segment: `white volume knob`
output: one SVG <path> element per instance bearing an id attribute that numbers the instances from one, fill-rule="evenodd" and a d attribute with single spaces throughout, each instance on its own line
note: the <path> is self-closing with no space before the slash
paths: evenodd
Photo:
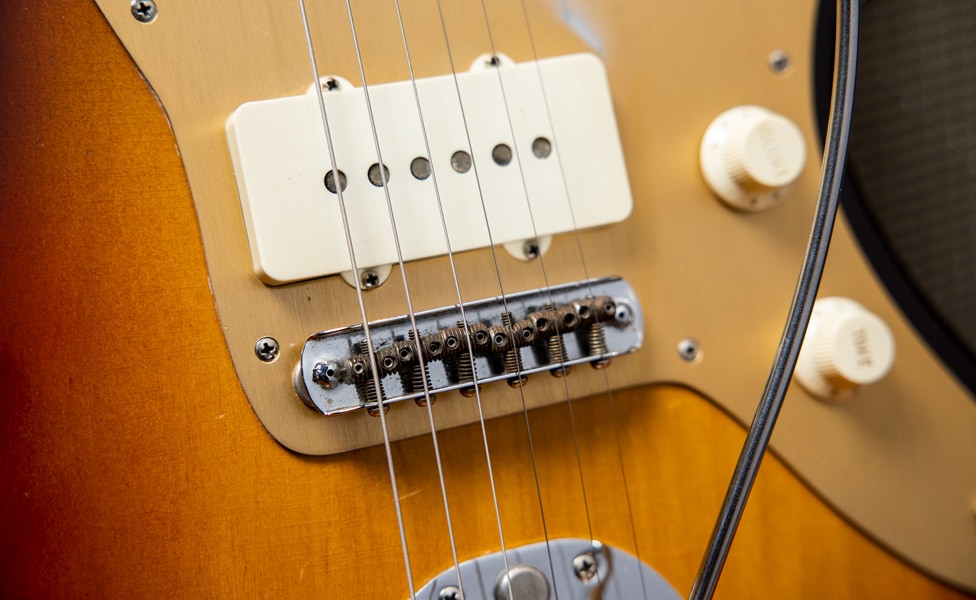
<path id="1" fill-rule="evenodd" d="M 818 299 L 814 306 L 807 332 L 796 366 L 795 376 L 807 391 L 821 399 L 834 401 L 847 399 L 856 388 L 881 380 L 890 371 L 895 355 L 894 338 L 884 321 L 853 300 L 839 297 Z"/>
<path id="2" fill-rule="evenodd" d="M 704 179 L 713 192 L 729 205 L 739 210 L 758 211 L 772 207 L 783 197 L 803 170 L 806 160 L 806 150 L 802 133 L 794 123 L 785 117 L 758 106 L 745 105 L 733 108 L 719 115 L 709 126 L 703 138 L 700 150 L 700 163 Z"/>

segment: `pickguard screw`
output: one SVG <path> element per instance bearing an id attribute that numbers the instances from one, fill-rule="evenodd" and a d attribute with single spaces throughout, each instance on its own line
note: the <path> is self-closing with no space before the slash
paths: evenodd
<path id="1" fill-rule="evenodd" d="M 142 23 L 149 23 L 155 20 L 158 14 L 158 9 L 154 0 L 132 0 L 131 5 L 131 12 L 135 19 Z"/>
<path id="2" fill-rule="evenodd" d="M 597 574 L 597 562 L 595 557 L 591 552 L 586 552 L 576 556 L 573 560 L 573 567 L 575 575 L 583 582 L 587 582 L 594 578 Z"/>
<path id="3" fill-rule="evenodd" d="M 525 242 L 523 246 L 523 252 L 526 258 L 531 260 L 539 257 L 541 251 L 539 243 L 537 239 L 533 239 Z"/>
<path id="4" fill-rule="evenodd" d="M 269 363 L 274 361 L 278 357 L 280 349 L 279 343 L 274 338 L 268 337 L 261 337 L 256 343 L 254 349 L 256 356 L 263 362 Z"/>
<path id="5" fill-rule="evenodd" d="M 769 66 L 772 71 L 777 74 L 781 74 L 785 72 L 790 68 L 791 62 L 789 55 L 781 50 L 776 50 L 769 55 L 768 62 Z"/>
<path id="6" fill-rule="evenodd" d="M 360 281 L 364 289 L 371 289 L 378 286 L 380 283 L 380 277 L 374 270 L 366 270 L 361 273 Z"/>
<path id="7" fill-rule="evenodd" d="M 688 362 L 692 362 L 699 358 L 700 354 L 700 345 L 695 339 L 687 338 L 680 341 L 678 345 L 678 355 L 684 360 Z"/>
<path id="8" fill-rule="evenodd" d="M 442 589 L 441 589 L 438 595 L 438 600 L 463 600 L 463 597 L 459 588 L 455 586 L 448 586 Z"/>

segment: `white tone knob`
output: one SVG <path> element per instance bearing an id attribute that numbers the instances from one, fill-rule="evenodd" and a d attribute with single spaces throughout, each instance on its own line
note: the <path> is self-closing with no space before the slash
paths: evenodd
<path id="1" fill-rule="evenodd" d="M 700 150 L 700 164 L 705 181 L 714 193 L 733 208 L 748 211 L 758 211 L 772 208 L 786 193 L 805 167 L 806 151 L 803 134 L 791 120 L 761 107 L 747 105 L 733 108 L 721 114 L 710 124 L 703 138 Z"/>
<path id="2" fill-rule="evenodd" d="M 794 376 L 808 392 L 821 399 L 833 401 L 846 400 L 858 387 L 879 381 L 890 371 L 895 357 L 895 343 L 890 330 L 884 321 L 853 300 L 839 297 L 830 297 L 817 300 L 814 306 L 806 336 L 802 346 Z"/>

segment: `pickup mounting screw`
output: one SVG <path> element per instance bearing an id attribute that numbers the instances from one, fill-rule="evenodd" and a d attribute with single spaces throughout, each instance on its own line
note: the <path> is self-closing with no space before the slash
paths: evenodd
<path id="1" fill-rule="evenodd" d="M 576 556 L 573 560 L 573 567 L 575 575 L 584 583 L 589 581 L 597 575 L 597 564 L 596 557 L 591 552 L 585 552 Z"/>
<path id="2" fill-rule="evenodd" d="M 274 338 L 268 337 L 262 337 L 255 343 L 254 350 L 257 357 L 263 362 L 268 363 L 272 362 L 278 357 L 280 349 L 279 343 Z"/>
<path id="3" fill-rule="evenodd" d="M 360 278 L 361 284 L 364 289 L 371 289 L 377 287 L 381 283 L 379 275 L 374 270 L 367 270 L 362 272 Z"/>
<path id="4" fill-rule="evenodd" d="M 131 0 L 131 13 L 136 20 L 143 23 L 149 23 L 155 20 L 158 14 L 158 9 L 154 0 Z"/>

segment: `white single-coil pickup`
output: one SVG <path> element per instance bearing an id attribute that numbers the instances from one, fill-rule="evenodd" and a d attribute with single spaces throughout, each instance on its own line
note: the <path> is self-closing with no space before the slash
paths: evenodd
<path id="1" fill-rule="evenodd" d="M 632 200 L 604 67 L 594 55 L 581 54 L 516 64 L 503 61 L 500 67 L 478 68 L 454 76 L 446 75 L 416 81 L 431 157 L 427 157 L 425 138 L 411 81 L 368 86 L 378 140 L 389 176 L 388 186 L 404 260 L 414 260 L 448 253 L 434 182 L 436 178 L 452 251 L 462 251 L 566 232 L 584 228 L 619 222 L 631 212 Z M 352 270 L 337 195 L 326 188 L 325 179 L 331 168 L 319 104 L 314 89 L 307 95 L 242 104 L 228 119 L 227 132 L 255 269 L 262 281 L 276 285 Z M 342 85 L 324 94 L 337 164 L 346 181 L 344 200 L 359 268 L 397 263 L 397 257 L 384 190 L 370 181 L 369 171 L 378 161 L 363 88 Z M 419 178 L 410 168 L 417 157 L 430 158 L 434 177 Z M 459 150 L 471 155 L 474 165 L 461 172 L 451 160 Z M 511 160 L 504 165 L 505 148 L 495 149 L 501 144 L 511 149 Z"/>

